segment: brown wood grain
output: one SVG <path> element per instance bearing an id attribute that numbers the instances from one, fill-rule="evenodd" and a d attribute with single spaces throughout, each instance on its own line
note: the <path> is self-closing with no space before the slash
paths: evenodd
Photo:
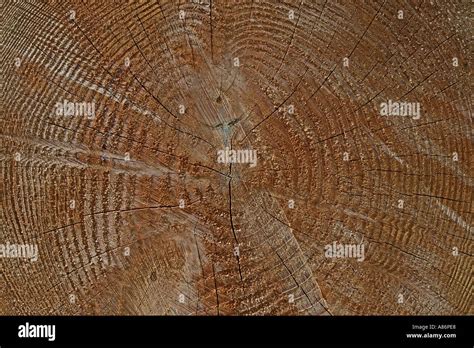
<path id="1" fill-rule="evenodd" d="M 469 1 L 315 1 L 32 1 L 6 1 L 2 8 L 1 175 L 0 243 L 37 244 L 38 261 L 0 257 L 0 314 L 70 314 L 261 315 L 474 314 L 472 293 L 473 209 L 472 64 L 469 43 L 473 35 L 468 20 L 472 5 Z M 379 105 L 389 100 L 421 103 L 421 118 L 380 116 Z M 324 247 L 332 243 L 364 243 L 365 259 L 325 257 Z M 217 152 L 226 148 L 256 150 L 257 165 L 218 163 Z M 66 101 L 95 103 L 95 117 L 57 115 L 55 103 Z"/>

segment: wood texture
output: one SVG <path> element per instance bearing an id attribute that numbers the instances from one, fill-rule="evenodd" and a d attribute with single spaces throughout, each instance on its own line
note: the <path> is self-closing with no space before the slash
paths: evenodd
<path id="1" fill-rule="evenodd" d="M 37 244 L 39 255 L 36 262 L 19 258 L 0 258 L 0 314 L 331 315 L 404 314 L 473 314 L 472 288 L 473 250 L 472 203 L 473 199 L 472 64 L 468 45 L 473 33 L 467 19 L 472 8 L 470 1 L 260 1 L 130 1 L 5 1 L 2 11 L 1 184 L 2 199 L 0 243 Z M 380 116 L 379 105 L 389 100 L 421 103 L 421 118 Z M 324 247 L 334 242 L 364 244 L 365 259 L 326 257 Z M 226 148 L 256 150 L 257 165 L 218 163 L 217 152 Z M 56 105 L 65 101 L 95 103 L 95 117 L 58 115 Z"/>

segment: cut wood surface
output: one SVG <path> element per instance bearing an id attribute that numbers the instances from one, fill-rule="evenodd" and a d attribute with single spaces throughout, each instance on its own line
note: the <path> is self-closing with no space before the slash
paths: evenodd
<path id="1" fill-rule="evenodd" d="M 473 213 L 472 50 L 471 1 L 462 1 L 126 1 L 6 1 L 2 9 L 0 156 L 1 165 L 0 256 L 0 314 L 17 315 L 370 315 L 473 314 Z"/>

